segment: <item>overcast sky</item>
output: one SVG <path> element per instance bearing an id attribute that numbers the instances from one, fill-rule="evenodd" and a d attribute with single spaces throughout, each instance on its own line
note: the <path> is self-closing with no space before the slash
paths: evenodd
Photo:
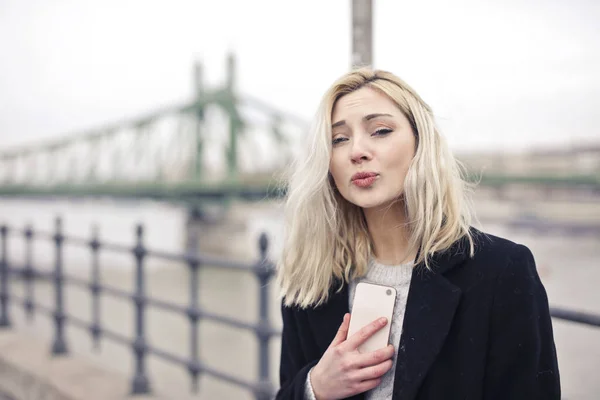
<path id="1" fill-rule="evenodd" d="M 275 0 L 174 0 L 162 1 L 140 0 L 0 0 L 0 147 L 6 148 L 63 135 L 136 115 L 163 105 L 187 101 L 192 93 L 192 66 L 195 59 L 204 61 L 208 83 L 216 84 L 223 78 L 226 52 L 234 51 L 238 57 L 240 91 L 268 101 L 284 110 L 310 119 L 321 95 L 331 82 L 348 69 L 350 61 L 350 0 L 279 1 Z M 557 1 L 376 0 L 374 12 L 374 66 L 392 71 L 410 83 L 434 109 L 443 130 L 454 149 L 520 149 L 529 147 L 569 145 L 600 141 L 600 0 Z"/>

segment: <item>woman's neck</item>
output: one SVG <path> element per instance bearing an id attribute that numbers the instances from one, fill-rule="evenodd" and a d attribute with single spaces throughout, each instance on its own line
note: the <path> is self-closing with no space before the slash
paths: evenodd
<path id="1" fill-rule="evenodd" d="M 373 249 L 375 257 L 381 264 L 388 265 L 396 265 L 412 261 L 417 254 L 409 254 L 409 232 L 407 226 L 407 219 L 404 207 L 401 202 L 397 202 L 389 206 L 381 207 L 377 208 L 363 209 L 369 232 L 373 245 Z"/>

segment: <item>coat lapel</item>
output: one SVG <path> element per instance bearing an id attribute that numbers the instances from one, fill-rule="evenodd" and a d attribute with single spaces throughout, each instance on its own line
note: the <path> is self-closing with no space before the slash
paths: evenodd
<path id="1" fill-rule="evenodd" d="M 406 307 L 400 344 L 398 350 L 394 384 L 394 399 L 403 400 L 411 400 L 415 398 L 422 383 L 428 371 L 442 347 L 453 320 L 461 295 L 460 289 L 449 282 L 442 274 L 447 271 L 465 259 L 467 255 L 460 251 L 460 246 L 454 246 L 446 252 L 435 256 L 432 260 L 432 271 L 425 269 L 423 265 L 417 266 L 413 271 Z"/>

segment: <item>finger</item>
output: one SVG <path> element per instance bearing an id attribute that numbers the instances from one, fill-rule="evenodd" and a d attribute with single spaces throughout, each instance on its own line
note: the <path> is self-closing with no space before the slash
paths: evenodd
<path id="1" fill-rule="evenodd" d="M 381 378 L 377 378 L 377 379 L 366 380 L 361 382 L 357 384 L 354 388 L 355 389 L 354 394 L 357 394 L 365 392 L 374 388 L 378 386 L 381 382 Z"/>
<path id="2" fill-rule="evenodd" d="M 389 345 L 384 348 L 375 351 L 359 354 L 357 355 L 356 360 L 356 365 L 361 368 L 367 367 L 379 364 L 393 357 L 395 353 L 395 349 L 393 345 Z"/>
<path id="3" fill-rule="evenodd" d="M 385 361 L 376 365 L 371 366 L 363 368 L 357 371 L 354 378 L 361 381 L 367 381 L 376 379 L 382 376 L 392 368 L 393 363 L 391 359 Z"/>
<path id="4" fill-rule="evenodd" d="M 349 325 L 349 315 L 350 314 L 346 313 L 343 318 L 342 324 L 340 326 L 336 335 L 333 340 L 331 344 L 331 346 L 340 344 L 340 343 L 344 342 L 347 338 L 348 331 Z"/>
<path id="5" fill-rule="evenodd" d="M 366 325 L 346 340 L 345 345 L 351 350 L 355 350 L 363 343 L 375 333 L 385 326 L 387 323 L 387 318 L 382 317 Z"/>

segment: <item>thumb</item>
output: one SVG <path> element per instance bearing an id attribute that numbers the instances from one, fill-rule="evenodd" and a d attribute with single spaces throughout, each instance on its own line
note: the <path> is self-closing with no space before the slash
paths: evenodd
<path id="1" fill-rule="evenodd" d="M 339 328 L 336 335 L 332 341 L 330 346 L 334 346 L 339 344 L 343 342 L 347 339 L 347 337 L 349 326 L 350 315 L 347 313 L 344 315 L 342 323 Z"/>

